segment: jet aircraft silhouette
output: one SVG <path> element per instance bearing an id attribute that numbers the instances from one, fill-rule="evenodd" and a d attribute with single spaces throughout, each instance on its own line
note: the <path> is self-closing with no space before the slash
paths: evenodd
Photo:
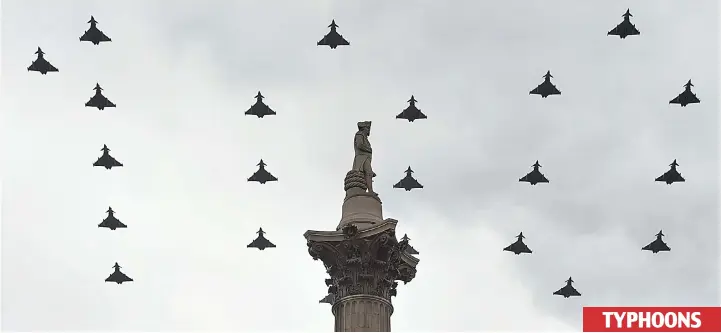
<path id="1" fill-rule="evenodd" d="M 405 119 L 411 122 L 418 119 L 427 119 L 427 116 L 421 112 L 421 110 L 417 108 L 415 104 L 417 101 L 412 94 L 412 97 L 407 101 L 410 105 L 395 117 L 398 119 Z"/>
<path id="2" fill-rule="evenodd" d="M 278 179 L 267 171 L 265 168 L 266 165 L 262 159 L 261 158 L 260 163 L 256 165 L 259 166 L 259 170 L 257 171 L 250 177 L 248 179 L 249 182 L 258 182 L 261 184 L 265 184 L 266 182 L 273 181 L 277 181 Z"/>
<path id="3" fill-rule="evenodd" d="M 405 252 L 411 255 L 418 255 L 419 253 L 417 250 L 412 247 L 409 243 L 410 239 L 407 235 L 408 234 L 404 234 L 404 235 L 402 238 L 400 243 L 403 244 L 404 244 L 405 250 Z"/>
<path id="4" fill-rule="evenodd" d="M 393 188 L 401 188 L 406 190 L 407 191 L 418 188 L 418 189 L 422 189 L 424 187 L 411 175 L 414 171 L 409 166 L 407 170 L 406 171 L 405 170 L 406 176 L 393 186 Z"/>
<path id="5" fill-rule="evenodd" d="M 532 253 L 532 250 L 529 249 L 527 245 L 523 243 L 522 239 L 525 238 L 525 237 L 522 232 L 517 236 L 517 241 L 508 246 L 503 249 L 505 251 L 509 251 L 515 253 L 516 255 L 520 255 L 522 253 Z"/>
<path id="6" fill-rule="evenodd" d="M 669 104 L 680 104 L 683 108 L 689 104 L 701 103 L 695 94 L 690 90 L 693 85 L 690 79 L 684 86 L 686 89 L 675 98 L 670 101 L 669 100 Z"/>
<path id="7" fill-rule="evenodd" d="M 330 27 L 330 32 L 323 37 L 317 44 L 318 46 L 325 45 L 329 46 L 331 49 L 335 49 L 341 45 L 351 45 L 346 39 L 344 39 L 342 35 L 338 34 L 336 29 L 339 27 L 333 19 L 332 22 L 328 27 Z"/>
<path id="8" fill-rule="evenodd" d="M 261 227 L 258 232 L 259 236 L 249 244 L 246 246 L 249 248 L 258 248 L 259 250 L 263 250 L 267 248 L 275 248 L 276 246 L 264 237 L 265 232 L 264 232 Z"/>
<path id="9" fill-rule="evenodd" d="M 99 110 L 103 110 L 107 107 L 116 107 L 116 105 L 107 99 L 102 93 L 103 87 L 102 89 L 97 82 L 96 85 L 93 89 L 95 90 L 95 95 L 84 105 L 87 107 L 95 107 Z"/>
<path id="10" fill-rule="evenodd" d="M 528 93 L 531 94 L 541 95 L 542 98 L 546 98 L 551 95 L 559 95 L 562 93 L 551 83 L 550 78 L 554 77 L 551 75 L 550 70 L 544 75 L 544 81 L 534 89 Z"/>
<path id="11" fill-rule="evenodd" d="M 335 299 L 335 295 L 332 293 L 327 294 L 324 298 L 319 301 L 319 303 L 322 303 L 333 304 Z"/>
<path id="12" fill-rule="evenodd" d="M 124 282 L 131 282 L 134 280 L 125 274 L 120 271 L 121 266 L 116 262 L 114 266 L 113 265 L 114 271 L 113 273 L 109 275 L 109 277 L 105 279 L 105 282 L 116 282 L 117 284 L 121 284 Z"/>
<path id="13" fill-rule="evenodd" d="M 675 182 L 685 182 L 685 180 L 677 170 L 676 167 L 680 165 L 676 162 L 675 158 L 674 161 L 670 164 L 671 168 L 671 169 L 655 179 L 655 181 L 665 182 L 669 185 Z"/>
<path id="14" fill-rule="evenodd" d="M 91 41 L 94 45 L 98 45 L 102 42 L 109 42 L 112 40 L 100 30 L 96 26 L 98 22 L 97 22 L 92 15 L 90 19 L 87 23 L 90 23 L 90 28 L 78 39 L 81 41 Z"/>
<path id="15" fill-rule="evenodd" d="M 533 170 L 525 176 L 519 179 L 519 182 L 527 182 L 531 184 L 531 185 L 535 185 L 538 183 L 549 183 L 549 180 L 538 170 L 541 166 L 537 160 L 532 166 Z"/>
<path id="16" fill-rule="evenodd" d="M 97 161 L 92 165 L 95 166 L 100 166 L 104 167 L 109 170 L 113 167 L 121 167 L 124 165 L 116 160 L 116 159 L 109 155 L 109 153 L 110 149 L 105 144 L 101 150 L 103 152 L 102 156 L 97 159 Z"/>
<path id="17" fill-rule="evenodd" d="M 642 250 L 652 251 L 654 254 L 660 252 L 667 251 L 671 251 L 671 250 L 668 246 L 662 239 L 664 235 L 661 229 L 658 234 L 655 235 L 656 239 L 652 242 L 642 248 Z"/>
<path id="18" fill-rule="evenodd" d="M 570 279 L 566 280 L 567 285 L 553 293 L 553 295 L 559 295 L 565 297 L 563 298 L 568 298 L 574 296 L 581 296 L 581 292 L 580 294 L 572 285 L 573 281 L 571 277 L 568 278 Z"/>
<path id="19" fill-rule="evenodd" d="M 58 72 L 59 70 L 47 61 L 44 57 L 44 53 L 39 46 L 35 54 L 37 54 L 37 59 L 33 61 L 27 69 L 29 71 L 34 71 L 39 72 L 43 75 L 45 75 L 49 72 Z"/>
<path id="20" fill-rule="evenodd" d="M 107 228 L 111 230 L 115 230 L 118 228 L 127 228 L 127 226 L 117 219 L 114 215 L 114 211 L 110 206 L 107 211 L 108 215 L 108 216 L 97 226 L 103 228 Z"/>
<path id="21" fill-rule="evenodd" d="M 276 112 L 271 109 L 262 101 L 264 97 L 259 90 L 258 93 L 255 97 L 257 101 L 245 112 L 245 115 L 254 115 L 258 117 L 258 118 L 262 118 L 267 115 L 276 115 Z"/>
<path id="22" fill-rule="evenodd" d="M 622 16 L 624 20 L 614 28 L 607 33 L 607 35 L 615 35 L 620 37 L 620 39 L 624 39 L 628 36 L 636 35 L 640 35 L 640 33 L 635 26 L 635 25 L 630 22 L 630 17 L 633 16 L 628 9 Z"/>

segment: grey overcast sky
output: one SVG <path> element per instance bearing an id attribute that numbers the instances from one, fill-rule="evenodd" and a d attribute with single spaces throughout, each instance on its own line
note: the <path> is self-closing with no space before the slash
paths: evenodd
<path id="1" fill-rule="evenodd" d="M 398 290 L 392 322 L 393 331 L 579 330 L 583 305 L 719 305 L 719 71 L 718 0 L 560 1 L 434 1 L 430 0 L 304 1 L 71 1 L 7 0 L 2 2 L 2 296 L 2 328 L 6 330 L 243 331 L 332 331 L 330 305 L 317 303 L 326 293 L 324 268 L 309 257 L 303 235 L 306 230 L 333 230 L 340 218 L 343 178 L 353 162 L 351 144 L 357 121 L 373 120 L 375 185 L 383 201 L 386 217 L 399 219 L 398 234 L 408 233 L 421 255 L 416 279 Z M 334 50 L 316 46 L 333 18 L 352 45 Z M 605 34 L 619 22 L 628 7 L 641 34 L 622 40 Z M 96 46 L 78 41 L 93 14 L 112 42 Z M 527 94 L 549 69 L 562 95 L 545 99 Z M 261 119 L 243 115 L 260 89 L 277 115 Z M 413 93 L 429 119 L 410 123 L 395 119 Z M 102 111 L 84 107 L 97 81 L 118 108 Z M 39 45 L 60 72 L 44 76 L 27 70 Z M 668 103 L 690 78 L 701 103 L 682 108 Z M 391 188 L 410 164 L 425 189 L 408 192 Z M 263 185 L 246 181 L 262 157 L 280 181 Z M 126 167 L 109 170 L 91 167 L 104 143 Z M 533 187 L 518 181 L 538 159 L 551 182 Z M 655 181 L 676 158 L 686 182 L 669 186 Z M 109 205 L 129 228 L 113 232 L 97 228 Z M 245 248 L 261 225 L 278 248 L 261 251 Z M 533 255 L 519 256 L 501 251 L 522 230 Z M 655 255 L 641 250 L 661 228 L 672 251 Z M 104 283 L 116 260 L 136 282 L 120 285 Z M 571 275 L 583 297 L 567 299 L 551 295 Z"/>

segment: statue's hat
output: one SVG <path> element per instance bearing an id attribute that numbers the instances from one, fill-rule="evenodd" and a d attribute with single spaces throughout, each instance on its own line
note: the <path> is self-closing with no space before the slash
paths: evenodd
<path id="1" fill-rule="evenodd" d="M 371 126 L 371 121 L 364 121 L 362 122 L 358 122 L 357 125 L 358 129 L 366 128 L 370 128 Z"/>

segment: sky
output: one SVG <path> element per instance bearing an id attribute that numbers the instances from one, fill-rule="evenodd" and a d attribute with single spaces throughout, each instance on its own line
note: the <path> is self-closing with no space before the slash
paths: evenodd
<path id="1" fill-rule="evenodd" d="M 397 235 L 408 234 L 421 259 L 415 280 L 399 287 L 392 322 L 393 331 L 579 331 L 583 305 L 719 305 L 719 10 L 717 1 L 640 0 L 607 2 L 530 0 L 521 2 L 403 0 L 333 1 L 100 1 L 3 0 L 0 87 L 2 152 L 2 329 L 10 331 L 332 331 L 334 321 L 328 304 L 317 304 L 326 292 L 324 267 L 309 256 L 303 233 L 307 230 L 334 230 L 340 218 L 344 175 L 352 167 L 352 142 L 358 121 L 372 121 L 374 185 L 383 202 L 385 217 L 398 219 Z M 98 46 L 77 41 L 92 14 L 112 41 Z M 333 18 L 351 45 L 333 50 L 317 45 Z M 620 22 L 628 7 L 641 34 L 622 40 L 605 34 Z M 562 95 L 545 99 L 529 94 L 549 69 Z M 701 103 L 682 108 L 668 103 L 690 78 Z M 261 119 L 244 115 L 259 89 L 277 115 Z M 38 45 L 60 72 L 46 75 L 27 71 Z M 395 119 L 413 93 L 428 119 L 409 122 Z M 117 108 L 102 111 L 84 106 L 97 82 Z M 279 181 L 263 185 L 247 182 L 261 157 Z M 104 143 L 125 167 L 108 170 L 92 167 Z M 550 183 L 534 186 L 518 182 L 538 159 Z M 669 185 L 653 181 L 676 159 L 686 182 Z M 409 165 L 424 188 L 408 192 L 392 188 Z M 502 251 L 521 230 L 534 254 L 518 256 Z M 656 254 L 641 250 L 661 228 L 672 251 Z M 98 228 L 109 205 L 128 229 L 112 231 Z M 261 251 L 246 248 L 260 226 L 277 248 Z M 104 282 L 116 260 L 135 282 L 119 285 Z M 566 299 L 552 295 L 570 275 L 583 296 Z"/>

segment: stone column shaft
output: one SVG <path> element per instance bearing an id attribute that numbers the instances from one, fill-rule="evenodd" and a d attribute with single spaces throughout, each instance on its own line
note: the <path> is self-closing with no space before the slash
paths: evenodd
<path id="1" fill-rule="evenodd" d="M 345 298 L 333 305 L 333 312 L 335 319 L 335 332 L 390 332 L 390 319 L 393 312 L 393 306 L 386 300 L 380 297 L 371 295 L 354 295 Z"/>

